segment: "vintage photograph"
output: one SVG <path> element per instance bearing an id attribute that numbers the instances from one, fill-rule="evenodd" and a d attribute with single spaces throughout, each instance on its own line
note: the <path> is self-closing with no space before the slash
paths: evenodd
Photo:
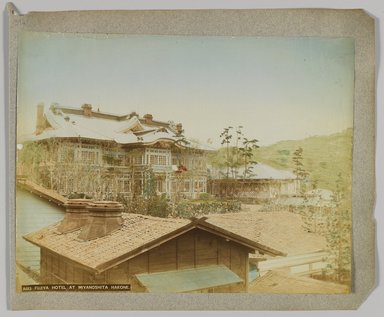
<path id="1" fill-rule="evenodd" d="M 352 160 L 355 69 L 355 41 L 351 37 L 188 36 L 22 32 L 18 37 L 17 66 L 16 237 L 16 288 L 18 292 L 59 291 L 116 291 L 130 293 L 246 293 L 279 294 L 350 294 L 352 285 Z"/>

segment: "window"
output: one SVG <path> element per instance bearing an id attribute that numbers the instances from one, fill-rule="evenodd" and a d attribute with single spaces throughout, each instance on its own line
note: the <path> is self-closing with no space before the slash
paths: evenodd
<path id="1" fill-rule="evenodd" d="M 130 158 L 130 162 L 134 165 L 142 165 L 143 163 L 142 155 L 135 155 L 131 157 Z"/>
<path id="2" fill-rule="evenodd" d="M 81 150 L 80 157 L 81 162 L 91 164 L 97 164 L 99 161 L 99 153 L 95 151 L 85 150 Z"/>
<path id="3" fill-rule="evenodd" d="M 187 180 L 185 181 L 184 182 L 184 192 L 189 192 L 190 190 L 190 182 L 191 181 Z"/>
<path id="4" fill-rule="evenodd" d="M 126 165 L 126 155 L 124 154 L 118 154 L 117 157 L 117 165 L 124 166 Z"/>
<path id="5" fill-rule="evenodd" d="M 145 152 L 146 152 L 146 163 L 150 165 L 165 166 L 169 165 L 171 161 L 171 154 L 170 150 L 160 149 L 147 148 Z"/>
<path id="6" fill-rule="evenodd" d="M 158 155 L 150 155 L 149 158 L 149 164 L 152 165 L 161 165 L 163 166 L 168 165 L 167 162 L 167 158 L 166 156 Z"/>
<path id="7" fill-rule="evenodd" d="M 158 179 L 157 181 L 156 179 L 156 186 L 157 192 L 161 193 L 165 192 L 164 187 L 164 181 L 162 179 Z"/>
<path id="8" fill-rule="evenodd" d="M 121 192 L 126 193 L 131 191 L 130 181 L 129 178 L 120 178 L 122 179 L 118 179 L 118 192 L 123 193 Z"/>
<path id="9" fill-rule="evenodd" d="M 64 146 L 60 148 L 59 149 L 58 154 L 58 158 L 59 162 L 64 163 L 66 163 L 73 162 L 74 154 L 74 150 L 72 147 L 68 146 Z"/>
<path id="10" fill-rule="evenodd" d="M 81 144 L 76 150 L 76 160 L 84 164 L 99 164 L 100 162 L 100 150 L 95 146 L 91 145 Z"/>

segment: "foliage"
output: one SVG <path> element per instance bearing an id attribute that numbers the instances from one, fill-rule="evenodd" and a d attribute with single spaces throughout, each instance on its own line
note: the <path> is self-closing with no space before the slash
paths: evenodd
<path id="1" fill-rule="evenodd" d="M 113 200 L 117 199 L 118 193 L 116 190 L 118 176 L 121 175 L 121 171 L 113 166 L 107 166 L 107 173 L 102 171 L 103 167 L 100 163 L 101 160 L 109 164 L 114 164 L 121 163 L 121 159 L 117 158 L 116 153 L 120 150 L 117 144 L 102 145 L 106 152 L 104 156 L 99 159 L 95 153 L 93 157 L 91 154 L 96 152 L 88 152 L 89 156 L 83 155 L 81 139 L 78 143 L 74 143 L 57 139 L 48 139 L 43 141 L 27 143 L 18 152 L 18 174 L 22 175 L 26 174 L 30 180 L 49 189 L 55 190 L 64 195 L 74 195 L 82 194 L 97 200 Z M 99 149 L 102 144 L 94 144 L 95 149 Z"/>
<path id="2" fill-rule="evenodd" d="M 302 147 L 298 147 L 293 154 L 292 160 L 294 165 L 293 173 L 297 176 L 297 178 L 301 180 L 305 179 L 306 176 L 308 176 L 308 172 L 304 169 L 303 160 L 303 149 Z"/>
<path id="3" fill-rule="evenodd" d="M 162 194 L 164 195 L 157 195 L 153 197 L 151 197 L 148 201 L 147 208 L 147 214 L 155 217 L 162 217 L 164 218 L 169 216 L 171 212 L 171 209 L 167 199 L 166 195 Z"/>
<path id="4" fill-rule="evenodd" d="M 235 157 L 235 154 L 231 152 L 230 148 L 231 140 L 233 136 L 230 132 L 230 130 L 234 128 L 230 126 L 226 128 L 225 127 L 222 133 L 220 135 L 221 140 L 222 138 L 221 145 L 225 147 L 226 151 L 225 161 L 226 173 L 226 178 L 229 178 L 229 171 L 235 167 L 234 164 L 233 158 Z"/>
<path id="5" fill-rule="evenodd" d="M 203 215 L 220 213 L 237 212 L 241 210 L 241 202 L 234 200 L 216 200 L 211 197 L 203 195 L 203 199 L 195 200 L 182 200 L 173 205 L 165 195 L 156 195 L 149 198 L 141 197 L 137 197 L 133 199 L 126 199 L 122 202 L 125 206 L 125 212 L 140 214 L 166 218 L 166 217 L 181 218 L 199 217 Z"/>
<path id="6" fill-rule="evenodd" d="M 119 201 L 124 204 L 126 212 L 131 213 L 138 214 L 142 214 L 146 215 L 147 214 L 148 206 L 148 200 L 141 196 L 137 196 L 139 197 L 131 198 L 124 198 Z"/>
<path id="7" fill-rule="evenodd" d="M 149 198 L 157 196 L 156 195 L 156 180 L 155 175 L 152 169 L 153 168 L 146 168 L 144 172 L 144 181 L 143 194 L 145 198 Z"/>
<path id="8" fill-rule="evenodd" d="M 254 139 L 249 139 L 245 137 L 242 131 L 243 127 L 239 125 L 235 130 L 233 135 L 232 131 L 233 127 L 229 126 L 223 130 L 224 131 L 220 134 L 221 144 L 225 150 L 217 152 L 216 155 L 211 156 L 211 164 L 216 167 L 221 168 L 225 167 L 226 170 L 225 177 L 236 179 L 240 176 L 238 172 L 239 167 L 243 168 L 242 178 L 248 178 L 252 176 L 252 164 L 258 163 L 253 159 L 254 155 L 254 150 L 259 147 L 257 144 L 258 140 Z M 220 154 L 224 153 L 224 154 L 220 159 Z"/>
<path id="9" fill-rule="evenodd" d="M 243 164 L 244 171 L 243 172 L 243 179 L 249 178 L 249 177 L 253 176 L 252 168 L 253 168 L 252 164 L 257 164 L 257 163 L 253 158 L 254 154 L 254 150 L 259 147 L 257 144 L 258 140 L 254 139 L 248 140 L 248 139 L 244 137 L 243 140 L 243 147 L 239 148 L 240 156 L 241 160 Z"/>
<path id="10" fill-rule="evenodd" d="M 300 195 L 304 197 L 305 201 L 307 198 L 305 194 L 307 188 L 305 183 L 306 179 L 309 175 L 309 173 L 304 169 L 303 160 L 303 149 L 300 147 L 295 150 L 293 154 L 292 159 L 294 166 L 293 173 L 296 175 L 299 186 Z"/>
<path id="11" fill-rule="evenodd" d="M 342 173 L 339 173 L 336 185 L 336 190 L 332 199 L 335 205 L 334 211 L 329 214 L 326 238 L 327 242 L 328 251 L 330 254 L 328 261 L 329 263 L 327 268 L 337 281 L 347 283 L 351 281 L 351 260 L 352 250 L 351 246 L 352 240 L 352 207 L 350 190 L 344 186 L 345 180 L 344 182 Z"/>
<path id="12" fill-rule="evenodd" d="M 200 200 L 206 201 L 212 199 L 211 195 L 208 193 L 201 193 L 199 197 Z"/>
<path id="13" fill-rule="evenodd" d="M 184 218 L 197 217 L 208 214 L 219 213 L 224 213 L 237 212 L 241 210 L 241 202 L 234 200 L 219 200 L 195 201 L 183 200 L 176 206 L 174 215 L 172 216 Z"/>
<path id="14" fill-rule="evenodd" d="M 107 164 L 112 165 L 120 165 L 122 162 L 122 160 L 113 156 L 114 155 L 106 154 L 104 156 L 103 154 L 103 159 Z"/>
<path id="15" fill-rule="evenodd" d="M 352 171 L 352 129 L 348 129 L 342 132 L 326 136 L 315 136 L 300 140 L 293 140 L 281 141 L 275 144 L 261 147 L 255 151 L 255 159 L 258 161 L 278 169 L 289 170 L 294 170 L 294 163 L 292 160 L 292 153 L 300 146 L 305 154 L 301 163 L 306 167 L 306 172 L 310 173 L 309 181 L 312 183 L 317 179 L 317 187 L 327 189 L 334 191 L 336 188 L 336 182 L 339 171 L 345 176 L 350 175 Z M 344 185 L 347 185 L 348 177 L 344 177 Z"/>
<path id="16" fill-rule="evenodd" d="M 170 216 L 171 212 L 171 207 L 167 198 L 166 195 L 154 195 L 150 197 L 137 196 L 139 197 L 123 199 L 119 201 L 124 204 L 126 212 L 131 213 L 147 215 L 165 218 Z"/>

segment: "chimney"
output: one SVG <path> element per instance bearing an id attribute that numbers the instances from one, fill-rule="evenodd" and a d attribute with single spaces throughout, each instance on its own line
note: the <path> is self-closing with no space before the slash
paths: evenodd
<path id="1" fill-rule="evenodd" d="M 58 232 L 62 233 L 66 233 L 77 230 L 86 225 L 88 221 L 88 214 L 87 205 L 92 201 L 88 199 L 69 199 L 64 205 L 66 212 L 63 220 L 57 229 Z"/>
<path id="2" fill-rule="evenodd" d="M 81 108 L 83 109 L 83 115 L 86 116 L 91 117 L 92 115 L 92 105 L 90 104 L 83 104 Z"/>
<path id="3" fill-rule="evenodd" d="M 95 239 L 103 237 L 121 228 L 123 222 L 122 215 L 123 207 L 120 203 L 112 201 L 96 201 L 88 203 L 87 207 L 88 211 L 88 220 L 87 225 L 83 228 L 78 237 L 80 239 L 86 241 Z"/>
<path id="4" fill-rule="evenodd" d="M 134 116 L 138 117 L 139 115 L 134 111 L 129 114 L 129 119 L 133 118 Z"/>
<path id="5" fill-rule="evenodd" d="M 42 133 L 46 127 L 46 120 L 44 116 L 44 105 L 45 104 L 41 103 L 37 105 L 37 109 L 36 124 L 36 129 L 35 134 L 38 135 Z"/>
<path id="6" fill-rule="evenodd" d="M 145 119 L 145 123 L 147 124 L 151 124 L 153 120 L 153 115 L 151 114 L 145 114 L 143 118 Z"/>
<path id="7" fill-rule="evenodd" d="M 178 135 L 182 134 L 183 132 L 183 127 L 181 123 L 178 123 L 176 126 L 176 131 Z"/>

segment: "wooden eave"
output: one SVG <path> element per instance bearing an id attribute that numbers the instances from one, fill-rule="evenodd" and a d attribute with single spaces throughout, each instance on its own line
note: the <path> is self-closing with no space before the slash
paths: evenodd
<path id="1" fill-rule="evenodd" d="M 92 267 L 91 267 L 79 261 L 77 261 L 71 258 L 66 257 L 54 250 L 45 246 L 39 244 L 34 241 L 29 239 L 27 236 L 23 236 L 23 239 L 41 248 L 45 249 L 54 254 L 57 256 L 66 258 L 68 260 L 71 262 L 76 266 L 80 268 L 82 268 L 89 272 L 96 273 L 98 273 L 99 272 Z"/>
<path id="2" fill-rule="evenodd" d="M 282 252 L 272 248 L 266 246 L 244 237 L 231 232 L 227 230 L 220 227 L 214 225 L 205 221 L 205 217 L 198 222 L 196 227 L 200 229 L 204 230 L 230 240 L 237 243 L 242 245 L 247 248 L 253 251 L 257 250 L 264 254 L 268 254 L 274 256 L 286 256 L 286 254 Z"/>

